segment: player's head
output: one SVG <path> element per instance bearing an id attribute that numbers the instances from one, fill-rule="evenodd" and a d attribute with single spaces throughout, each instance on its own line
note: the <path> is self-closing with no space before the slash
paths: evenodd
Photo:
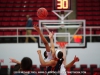
<path id="1" fill-rule="evenodd" d="M 26 15 L 27 20 L 30 16 L 28 15 Z"/>
<path id="2" fill-rule="evenodd" d="M 58 60 L 59 59 L 63 58 L 63 52 L 62 52 L 59 50 L 55 50 L 55 56 Z"/>
<path id="3" fill-rule="evenodd" d="M 60 68 L 64 60 L 63 57 L 63 52 L 62 52 L 59 50 L 55 50 L 55 55 L 56 59 L 58 59 L 57 65 L 58 64 L 57 66 L 56 64 L 56 69 L 60 70 Z"/>
<path id="4" fill-rule="evenodd" d="M 48 52 L 44 51 L 44 56 L 46 60 L 47 57 L 47 53 Z"/>
<path id="5" fill-rule="evenodd" d="M 32 60 L 28 57 L 24 57 L 21 61 L 21 69 L 25 71 L 28 71 L 32 69 Z"/>

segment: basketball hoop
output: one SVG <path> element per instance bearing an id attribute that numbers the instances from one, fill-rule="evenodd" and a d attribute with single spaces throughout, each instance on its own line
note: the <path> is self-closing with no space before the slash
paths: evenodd
<path id="1" fill-rule="evenodd" d="M 59 47 L 64 48 L 67 43 L 68 45 L 68 42 L 56 42 L 57 45 L 59 45 Z"/>

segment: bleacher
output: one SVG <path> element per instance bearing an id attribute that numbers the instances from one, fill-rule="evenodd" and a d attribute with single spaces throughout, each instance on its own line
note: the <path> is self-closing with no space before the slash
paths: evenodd
<path id="1" fill-rule="evenodd" d="M 32 18 L 34 22 L 32 23 L 34 24 L 38 24 L 39 17 L 38 19 L 37 14 L 38 13 L 36 13 L 39 8 L 42 7 L 46 8 L 48 11 L 48 17 L 45 19 L 55 19 L 53 20 L 57 19 L 57 16 L 52 13 L 52 0 L 0 0 L 0 28 L 3 27 L 3 28 L 6 27 L 6 28 L 15 27 L 15 28 L 18 27 L 25 27 L 26 25 L 26 20 L 27 22 L 26 15 L 29 14 Z M 0 29 L 0 36 L 6 36 L 17 35 L 17 30 L 15 29 Z M 16 37 L 12 38 L 7 38 L 7 39 L 3 37 L 0 37 L 0 42 L 3 43 L 11 43 L 9 42 L 14 43 L 16 43 Z M 25 29 L 21 29 L 18 31 L 18 35 L 25 35 L 26 33 Z M 37 32 L 33 30 L 32 34 L 38 35 L 37 34 Z"/>
<path id="2" fill-rule="evenodd" d="M 49 14 L 47 18 L 48 19 L 57 19 L 57 18 L 52 12 L 52 0 L 40 0 L 42 1 L 38 0 L 39 1 L 35 0 L 1 0 L 0 3 L 0 27 L 25 27 L 26 25 L 26 15 L 28 14 L 32 17 L 34 21 L 33 24 L 35 23 L 39 24 L 38 23 L 39 18 L 38 18 L 36 13 L 38 8 L 43 7 L 47 9 Z"/>
<path id="3" fill-rule="evenodd" d="M 76 0 L 77 2 L 77 19 L 86 19 L 86 25 L 89 26 L 100 26 L 100 0 Z"/>

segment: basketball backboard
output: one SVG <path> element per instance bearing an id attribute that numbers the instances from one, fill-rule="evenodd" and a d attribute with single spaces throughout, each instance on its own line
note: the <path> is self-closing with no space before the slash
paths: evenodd
<path id="1" fill-rule="evenodd" d="M 47 39 L 50 44 L 50 41 L 48 37 L 48 33 L 44 27 L 43 28 L 44 24 L 48 29 L 49 30 L 54 32 L 54 39 L 55 49 L 57 46 L 56 42 L 61 42 L 59 41 L 64 42 L 68 42 L 67 48 L 85 48 L 87 44 L 86 45 L 85 36 L 85 20 L 39 20 L 39 27 L 41 30 L 41 31 Z M 82 36 L 81 42 L 75 42 L 74 38 L 72 37 L 76 36 L 80 36 L 78 35 Z M 45 48 L 45 47 L 40 37 L 39 38 L 39 48 Z"/>

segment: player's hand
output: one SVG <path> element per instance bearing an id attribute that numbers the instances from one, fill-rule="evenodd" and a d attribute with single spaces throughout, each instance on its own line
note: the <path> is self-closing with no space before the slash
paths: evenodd
<path id="1" fill-rule="evenodd" d="M 17 63 L 18 61 L 17 60 L 13 58 L 9 58 L 11 63 Z"/>
<path id="2" fill-rule="evenodd" d="M 41 50 L 37 50 L 37 53 L 40 54 L 41 54 Z"/>
<path id="3" fill-rule="evenodd" d="M 39 27 L 36 25 L 34 25 L 34 28 L 37 32 L 40 31 Z"/>
<path id="4" fill-rule="evenodd" d="M 53 31 L 49 33 L 49 39 L 53 39 L 54 32 Z"/>
<path id="5" fill-rule="evenodd" d="M 44 25 L 43 26 L 44 28 L 48 28 Z"/>
<path id="6" fill-rule="evenodd" d="M 74 61 L 76 62 L 80 61 L 79 60 L 78 56 L 77 58 L 75 54 Z"/>

